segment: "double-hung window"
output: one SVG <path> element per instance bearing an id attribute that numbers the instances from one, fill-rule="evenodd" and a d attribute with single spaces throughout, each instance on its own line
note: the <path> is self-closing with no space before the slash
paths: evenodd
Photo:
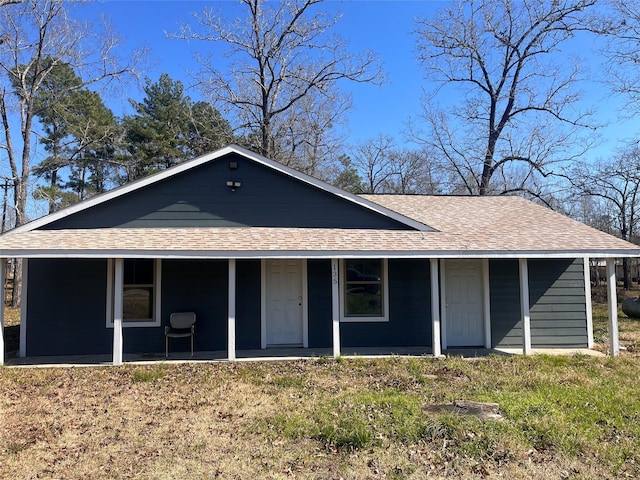
<path id="1" fill-rule="evenodd" d="M 341 303 L 341 320 L 347 322 L 373 322 L 388 321 L 388 286 L 387 259 L 346 259 L 341 261 L 340 276 L 341 293 L 340 297 Z"/>
<path id="2" fill-rule="evenodd" d="M 160 326 L 160 284 L 161 274 L 160 269 L 161 265 L 160 260 L 148 259 L 124 259 L 122 273 L 122 291 L 123 327 L 146 326 Z M 107 326 L 113 326 L 115 286 L 115 262 L 110 260 L 108 267 L 108 299 Z"/>

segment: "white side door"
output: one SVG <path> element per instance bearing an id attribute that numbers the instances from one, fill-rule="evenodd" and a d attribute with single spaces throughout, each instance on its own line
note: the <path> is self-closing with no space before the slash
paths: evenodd
<path id="1" fill-rule="evenodd" d="M 266 260 L 266 340 L 267 346 L 286 345 L 303 345 L 303 314 L 302 281 L 302 264 L 301 260 L 280 259 Z"/>
<path id="2" fill-rule="evenodd" d="M 484 346 L 484 319 L 482 273 L 482 260 L 447 260 L 445 268 L 445 306 L 447 347 Z"/>

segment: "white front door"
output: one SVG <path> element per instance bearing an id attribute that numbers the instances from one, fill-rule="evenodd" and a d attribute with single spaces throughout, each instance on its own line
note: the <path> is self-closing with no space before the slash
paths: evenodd
<path id="1" fill-rule="evenodd" d="M 267 346 L 286 345 L 303 345 L 303 308 L 302 285 L 302 260 L 279 259 L 266 261 L 266 340 Z"/>
<path id="2" fill-rule="evenodd" d="M 447 347 L 484 346 L 484 316 L 482 278 L 482 260 L 447 260 L 445 266 L 445 303 L 446 333 Z"/>

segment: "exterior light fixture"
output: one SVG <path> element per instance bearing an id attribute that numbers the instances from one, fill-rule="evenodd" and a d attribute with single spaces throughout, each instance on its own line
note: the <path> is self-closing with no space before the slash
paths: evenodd
<path id="1" fill-rule="evenodd" d="M 227 181 L 226 183 L 227 187 L 231 188 L 231 191 L 235 191 L 236 189 L 241 187 L 241 182 L 237 181 Z"/>

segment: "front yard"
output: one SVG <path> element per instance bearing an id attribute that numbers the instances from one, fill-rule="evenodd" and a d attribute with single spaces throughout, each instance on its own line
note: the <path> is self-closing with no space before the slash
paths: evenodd
<path id="1" fill-rule="evenodd" d="M 0 478 L 244 478 L 385 479 L 416 478 L 640 478 L 640 395 L 639 376 L 640 322 L 620 317 L 620 339 L 626 349 L 619 358 L 494 356 L 475 360 L 414 358 L 317 360 L 267 363 L 169 364 L 138 366 L 52 369 L 0 368 Z M 504 421 L 491 421 L 449 413 L 427 414 L 421 407 L 460 399 L 499 403 Z M 596 305 L 594 319 L 596 338 L 606 348 L 606 317 Z"/>

